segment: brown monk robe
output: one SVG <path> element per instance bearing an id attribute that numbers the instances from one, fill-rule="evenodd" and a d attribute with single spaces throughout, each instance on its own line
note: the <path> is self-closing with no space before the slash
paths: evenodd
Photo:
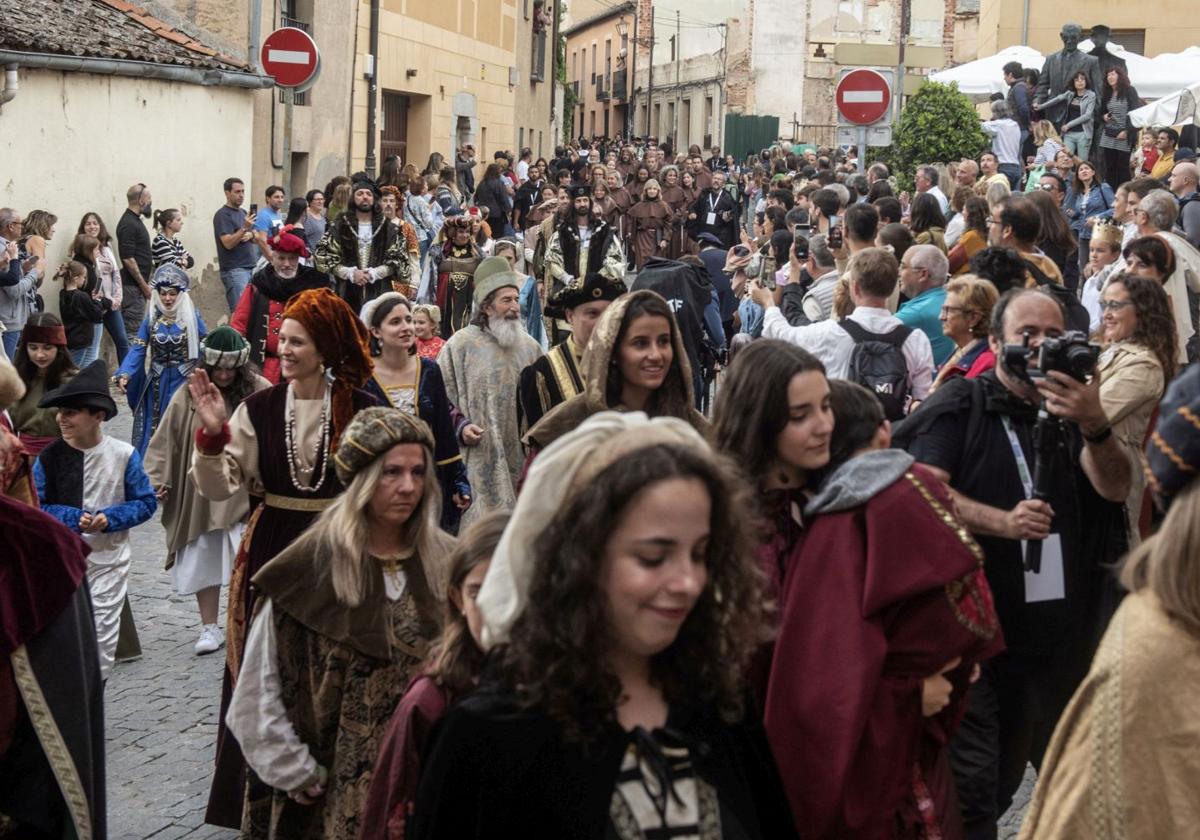
<path id="1" fill-rule="evenodd" d="M 614 230 L 618 230 L 617 221 L 621 211 L 607 189 L 607 184 L 594 186 L 593 201 L 593 214 L 611 226 Z M 596 191 L 602 192 L 604 195 L 597 195 Z"/>
<path id="2" fill-rule="evenodd" d="M 697 184 L 694 174 L 685 170 L 680 178 L 680 188 L 683 194 L 683 204 L 680 212 L 681 224 L 681 239 L 682 243 L 681 254 L 697 254 L 699 250 L 699 244 L 688 234 L 686 225 L 688 209 L 695 203 L 701 191 Z"/>
<path id="3" fill-rule="evenodd" d="M 683 222 L 690 204 L 687 200 L 685 192 L 679 184 L 679 169 L 674 166 L 667 166 L 662 171 L 662 198 L 672 210 L 672 219 L 671 234 L 668 242 L 667 255 L 670 259 L 676 259 L 683 254 Z"/>
<path id="4" fill-rule="evenodd" d="M 640 269 L 649 258 L 664 255 L 671 233 L 674 214 L 668 204 L 662 200 L 660 186 L 656 180 L 650 178 L 643 187 L 641 200 L 632 206 L 627 214 L 630 224 L 636 268 Z"/>
<path id="5" fill-rule="evenodd" d="M 625 188 L 631 199 L 631 203 L 640 200 L 642 191 L 646 183 L 651 177 L 649 168 L 644 162 L 638 166 L 633 179 L 627 182 Z"/>

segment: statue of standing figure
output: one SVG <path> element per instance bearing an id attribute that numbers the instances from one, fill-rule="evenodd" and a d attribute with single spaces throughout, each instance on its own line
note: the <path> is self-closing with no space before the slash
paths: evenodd
<path id="1" fill-rule="evenodd" d="M 1061 127 L 1068 109 L 1068 102 L 1066 97 L 1042 107 L 1043 103 L 1067 91 L 1074 77 L 1081 72 L 1085 73 L 1089 81 L 1089 87 L 1100 96 L 1102 92 L 1103 77 L 1098 59 L 1079 50 L 1078 46 L 1082 36 L 1082 28 L 1079 24 L 1070 23 L 1063 25 L 1060 35 L 1064 48 L 1046 57 L 1036 88 L 1034 105 L 1057 127 Z"/>

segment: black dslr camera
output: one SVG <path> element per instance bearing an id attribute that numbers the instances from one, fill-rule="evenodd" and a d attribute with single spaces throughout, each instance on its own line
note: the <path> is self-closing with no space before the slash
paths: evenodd
<path id="1" fill-rule="evenodd" d="M 1037 349 L 1028 347 L 1028 338 L 1020 345 L 1006 344 L 1003 351 L 1005 368 L 1029 383 L 1035 378 L 1041 378 L 1051 371 L 1060 371 L 1084 383 L 1094 372 L 1101 348 L 1098 344 L 1090 343 L 1085 332 L 1069 331 L 1060 336 L 1045 338 Z M 1036 370 L 1030 374 L 1029 361 L 1036 356 L 1037 361 Z"/>

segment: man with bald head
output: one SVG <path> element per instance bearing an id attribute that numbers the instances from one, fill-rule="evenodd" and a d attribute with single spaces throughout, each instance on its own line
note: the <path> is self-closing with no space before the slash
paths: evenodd
<path id="1" fill-rule="evenodd" d="M 959 163 L 955 173 L 955 181 L 956 185 L 974 188 L 980 172 L 978 163 L 972 159 L 964 159 Z"/>
<path id="2" fill-rule="evenodd" d="M 1176 163 L 1171 172 L 1168 183 L 1171 191 L 1179 201 L 1180 212 L 1177 224 L 1193 247 L 1200 249 L 1200 190 L 1200 170 L 1195 163 L 1189 162 Z"/>

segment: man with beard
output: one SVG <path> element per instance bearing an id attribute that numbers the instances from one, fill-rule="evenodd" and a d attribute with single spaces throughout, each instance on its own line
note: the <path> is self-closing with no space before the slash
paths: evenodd
<path id="1" fill-rule="evenodd" d="M 701 233 L 711 233 L 721 241 L 723 248 L 727 250 L 733 246 L 737 239 L 737 207 L 731 196 L 724 190 L 726 177 L 723 171 L 712 172 L 712 186 L 703 191 L 689 210 L 687 227 L 693 238 L 697 238 Z"/>
<path id="2" fill-rule="evenodd" d="M 625 145 L 621 150 L 618 159 L 616 170 L 620 173 L 622 180 L 627 180 L 636 168 L 638 161 L 631 146 Z"/>
<path id="3" fill-rule="evenodd" d="M 535 163 L 527 165 L 526 178 L 516 191 L 513 204 L 514 218 L 514 227 L 518 230 L 524 230 L 526 226 L 524 222 L 531 209 L 538 201 L 542 190 L 546 183 L 540 166 Z"/>
<path id="4" fill-rule="evenodd" d="M 462 527 L 491 510 L 511 508 L 515 504 L 518 480 L 524 459 L 520 441 L 518 410 L 515 397 L 521 372 L 542 354 L 539 345 L 526 332 L 521 321 L 519 290 L 525 278 L 513 270 L 503 257 L 490 257 L 482 261 L 475 272 L 474 285 L 475 318 L 449 338 L 438 357 L 449 401 L 485 431 L 480 441 L 463 449 L 463 456 L 475 495 L 474 504 L 463 514 Z"/>
<path id="5" fill-rule="evenodd" d="M 592 218 L 591 188 L 586 185 L 577 185 L 571 188 L 572 214 L 561 223 L 550 240 L 545 260 L 546 274 L 546 298 L 550 299 L 564 288 L 571 288 L 582 284 L 582 278 L 591 273 L 599 273 L 612 280 L 623 280 L 625 273 L 625 255 L 619 237 L 605 222 Z M 556 344 L 567 330 L 565 323 L 556 322 L 557 330 L 551 334 L 551 341 Z"/>
<path id="6" fill-rule="evenodd" d="M 250 361 L 260 368 L 263 376 L 273 384 L 281 382 L 279 361 L 277 350 L 284 309 L 290 297 L 308 289 L 329 288 L 329 277 L 310 266 L 301 264 L 300 259 L 310 256 L 305 242 L 293 226 L 286 226 L 268 242 L 271 257 L 268 265 L 254 274 L 242 295 L 231 318 L 230 325 L 250 343 Z"/>
<path id="7" fill-rule="evenodd" d="M 318 270 L 334 276 L 338 295 L 357 313 L 365 303 L 393 289 L 397 284 L 411 284 L 413 279 L 402 232 L 399 227 L 389 222 L 378 203 L 381 194 L 378 185 L 364 173 L 359 172 L 352 179 L 352 209 L 348 209 L 329 225 L 316 250 L 315 261 Z"/>
<path id="8" fill-rule="evenodd" d="M 549 301 L 546 310 L 550 318 L 564 318 L 571 330 L 567 337 L 521 372 L 519 383 L 519 418 L 522 435 L 555 406 L 583 392 L 586 384 L 582 364 L 582 357 L 597 322 L 609 304 L 627 291 L 624 281 L 609 279 L 598 273 L 588 274 L 581 286 L 562 290 Z"/>
<path id="9" fill-rule="evenodd" d="M 437 279 L 436 302 L 442 313 L 441 338 L 448 339 L 457 331 L 467 326 L 471 318 L 474 295 L 474 274 L 484 256 L 475 242 L 473 223 L 469 216 L 461 214 L 447 217 L 444 229 L 449 240 L 434 252 L 435 270 Z"/>

